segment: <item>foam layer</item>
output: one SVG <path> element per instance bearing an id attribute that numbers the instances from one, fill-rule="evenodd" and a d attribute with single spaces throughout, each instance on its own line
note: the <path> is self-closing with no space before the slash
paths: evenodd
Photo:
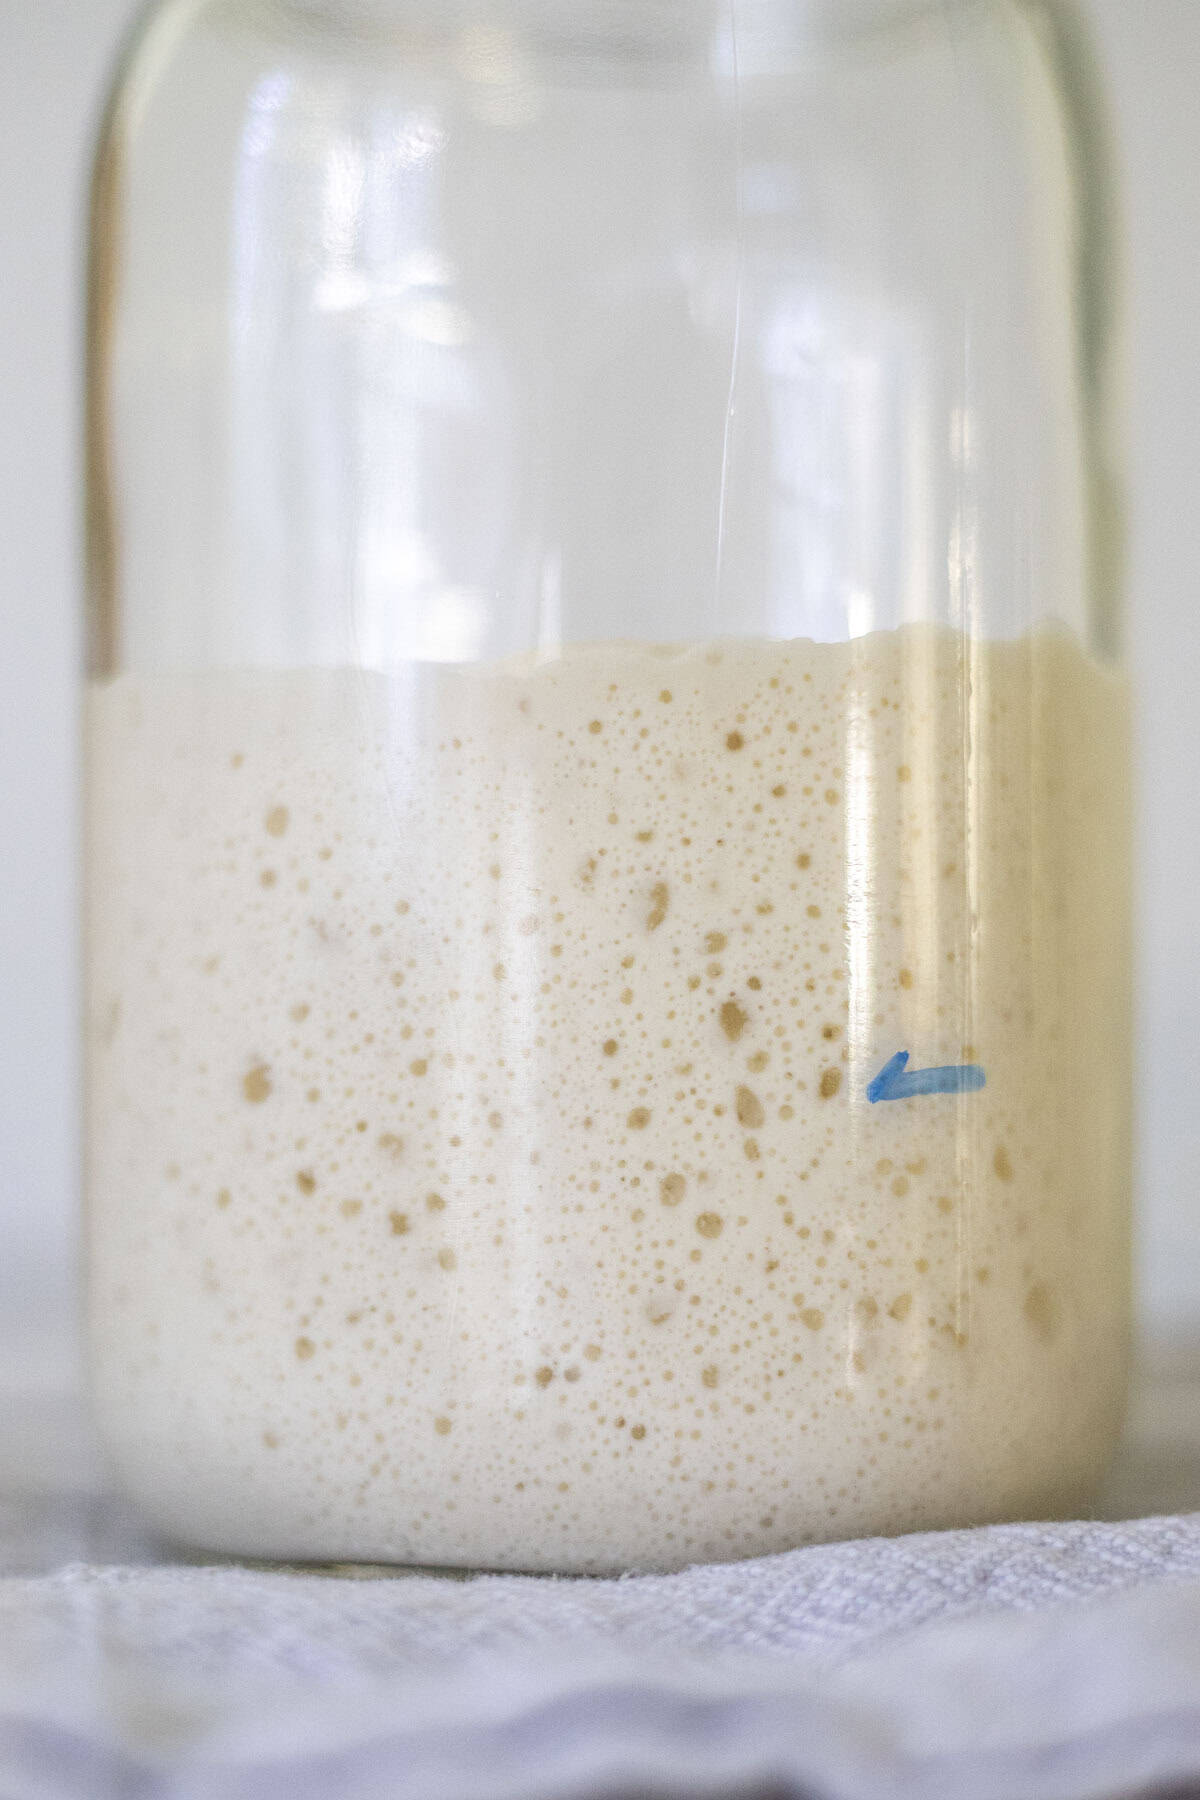
<path id="1" fill-rule="evenodd" d="M 119 678 L 90 694 L 90 1247 L 93 1368 L 101 1432 L 123 1481 L 167 1530 L 211 1548 L 290 1557 L 598 1570 L 743 1556 L 809 1540 L 1077 1507 L 1108 1453 L 1120 1408 L 1128 1302 L 1126 694 L 1065 636 L 973 647 L 928 627 L 838 645 L 729 643 L 661 652 L 613 644 L 500 668 Z M 900 1049 L 919 1067 L 975 1062 L 987 1071 L 984 1091 L 868 1104 L 866 1086 Z"/>

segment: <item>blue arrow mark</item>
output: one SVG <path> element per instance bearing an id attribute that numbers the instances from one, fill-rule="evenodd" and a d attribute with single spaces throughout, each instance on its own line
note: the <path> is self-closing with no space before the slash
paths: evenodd
<path id="1" fill-rule="evenodd" d="M 866 1098 L 872 1103 L 900 1100 L 927 1095 L 950 1094 L 978 1091 L 986 1085 L 985 1070 L 977 1065 L 948 1066 L 907 1072 L 909 1052 L 898 1052 L 884 1067 L 866 1089 Z"/>

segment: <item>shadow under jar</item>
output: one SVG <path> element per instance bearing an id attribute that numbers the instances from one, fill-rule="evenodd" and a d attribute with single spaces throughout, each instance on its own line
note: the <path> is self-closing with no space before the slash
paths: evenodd
<path id="1" fill-rule="evenodd" d="M 580 1571 L 664 1568 L 837 1537 L 1077 1510 L 1109 1458 L 1123 1405 L 1129 1304 L 1128 768 L 1104 142 L 1074 15 L 1028 0 L 172 0 L 144 25 L 116 90 L 97 163 L 91 288 L 88 768 L 88 1242 L 91 1381 L 115 1475 L 166 1533 L 204 1549 L 273 1557 Z"/>

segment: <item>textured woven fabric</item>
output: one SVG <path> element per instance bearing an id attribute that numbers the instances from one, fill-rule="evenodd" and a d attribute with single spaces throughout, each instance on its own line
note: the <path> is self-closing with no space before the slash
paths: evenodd
<path id="1" fill-rule="evenodd" d="M 614 1800 L 629 1797 L 834 1800 L 1093 1800 L 1200 1788 L 1200 1515 L 1124 1523 L 1002 1527 L 809 1549 L 751 1563 L 615 1581 L 400 1576 L 369 1579 L 222 1567 L 72 1565 L 46 1575 L 0 1580 L 0 1795 L 11 1800 L 540 1800 Z"/>
<path id="2" fill-rule="evenodd" d="M 1200 1440 L 1200 1356 L 1187 1353 L 1139 1382 L 1125 1448 L 1102 1504 L 1111 1523 L 1015 1526 L 814 1548 L 758 1562 L 618 1581 L 347 1576 L 179 1564 L 102 1488 L 75 1398 L 30 1391 L 0 1396 L 0 1800 L 1137 1800 L 1200 1793 Z"/>

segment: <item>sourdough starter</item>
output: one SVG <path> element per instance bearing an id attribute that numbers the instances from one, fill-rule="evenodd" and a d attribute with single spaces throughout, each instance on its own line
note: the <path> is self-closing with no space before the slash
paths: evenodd
<path id="1" fill-rule="evenodd" d="M 1082 1504 L 1110 1449 L 1121 1406 L 1128 1296 L 1125 690 L 1063 634 L 977 646 L 928 626 L 838 644 L 731 642 L 659 649 L 609 643 L 497 666 L 120 676 L 90 692 L 90 1317 L 97 1418 L 116 1472 L 160 1526 L 203 1547 L 276 1557 L 611 1571 L 744 1556 L 823 1538 L 1068 1510 Z M 915 1069 L 972 1063 L 987 1075 L 983 1090 L 868 1102 L 867 1085 L 903 1049 Z"/>

